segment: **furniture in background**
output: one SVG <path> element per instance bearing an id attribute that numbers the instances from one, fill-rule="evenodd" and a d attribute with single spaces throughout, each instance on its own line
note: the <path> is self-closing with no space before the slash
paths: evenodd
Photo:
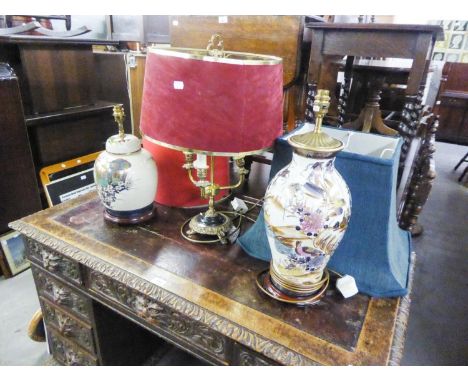
<path id="1" fill-rule="evenodd" d="M 404 138 L 402 149 L 402 165 L 408 151 L 410 143 L 416 132 L 416 126 L 422 109 L 421 102 L 427 73 L 434 44 L 437 40 L 443 39 L 443 31 L 439 26 L 431 25 L 381 24 L 342 24 L 312 23 L 305 26 L 312 30 L 311 52 L 308 71 L 309 95 L 307 118 L 312 121 L 313 113 L 311 106 L 317 88 L 335 89 L 337 81 L 336 72 L 329 70 L 329 64 L 341 59 L 346 56 L 346 63 L 341 91 L 338 98 L 332 99 L 336 106 L 336 113 L 337 126 L 342 126 L 350 89 L 354 61 L 355 57 L 376 57 L 413 59 L 405 94 L 405 102 L 400 123 L 397 130 Z M 334 112 L 332 107 L 329 112 Z"/>
<path id="2" fill-rule="evenodd" d="M 112 109 L 115 102 L 98 98 L 101 93 L 99 85 L 101 78 L 96 75 L 96 66 L 92 45 L 116 45 L 116 42 L 86 39 L 55 38 L 32 36 L 14 35 L 12 36 L 0 36 L 0 62 L 7 62 L 17 74 L 23 111 L 20 118 L 25 122 L 29 139 L 24 141 L 32 152 L 33 164 L 33 174 L 29 173 L 26 176 L 39 178 L 39 171 L 43 167 L 102 150 L 106 139 L 115 132 L 115 127 L 112 115 Z M 48 205 L 43 191 L 38 189 L 37 183 L 29 188 L 41 196 L 43 208 Z M 25 202 L 26 198 L 22 198 L 13 205 L 9 204 L 13 210 L 30 201 Z M 15 216 L 10 216 L 9 221 L 25 213 L 18 212 Z M 18 196 L 22 193 L 11 193 Z"/>
<path id="3" fill-rule="evenodd" d="M 71 21 L 71 16 L 5 16 L 7 28 L 0 28 L 0 35 L 4 36 L 20 34 L 25 35 L 32 35 L 53 37 L 57 38 L 72 37 L 78 36 L 90 32 L 91 30 L 85 26 L 82 26 L 70 31 Z M 65 20 L 65 24 L 66 30 L 54 30 L 51 20 Z"/>
<path id="4" fill-rule="evenodd" d="M 128 90 L 131 106 L 128 110 L 130 110 L 132 131 L 133 134 L 141 138 L 142 137 L 140 129 L 140 120 L 142 99 L 144 78 L 146 63 L 146 54 L 130 52 L 126 56 L 126 70 L 128 81 Z"/>
<path id="5" fill-rule="evenodd" d="M 435 146 L 435 138 L 438 127 L 438 116 L 433 114 L 428 107 L 423 112 L 418 124 L 416 134 L 411 143 L 405 163 L 397 198 L 400 200 L 398 211 L 399 227 L 410 231 L 413 236 L 418 236 L 423 232 L 423 228 L 418 222 L 419 215 L 429 196 L 436 175 L 434 158 Z"/>
<path id="6" fill-rule="evenodd" d="M 467 163 L 468 161 L 468 153 L 466 153 L 457 164 L 454 168 L 454 172 L 455 171 L 460 167 L 462 163 Z M 468 172 L 468 165 L 466 165 L 465 168 L 462 173 L 458 179 L 458 182 L 462 182 L 464 180 L 465 176 Z"/>
<path id="7" fill-rule="evenodd" d="M 132 42 L 136 42 L 142 45 L 148 45 L 151 43 L 169 43 L 170 39 L 169 32 L 169 20 L 170 16 L 164 15 L 111 15 L 112 39 L 116 40 Z"/>
<path id="8" fill-rule="evenodd" d="M 39 195 L 39 189 L 36 177 L 34 164 L 24 117 L 18 78 L 11 67 L 4 63 L 0 63 L 0 97 L 1 101 L 0 114 L 0 133 L 2 137 L 0 141 L 0 165 L 2 169 L 2 178 L 0 190 L 0 235 L 8 231 L 8 223 L 22 216 L 28 215 L 41 209 L 41 203 Z"/>
<path id="9" fill-rule="evenodd" d="M 353 121 L 362 113 L 365 106 L 373 95 L 376 99 L 376 106 L 381 110 L 376 110 L 376 118 L 383 118 L 385 124 L 391 128 L 397 127 L 400 113 L 404 106 L 405 100 L 405 91 L 409 73 L 409 67 L 395 64 L 392 60 L 365 60 L 363 59 L 353 63 L 352 83 L 349 90 L 349 95 L 342 111 L 343 124 Z M 344 65 L 339 68 L 344 70 Z"/>
<path id="10" fill-rule="evenodd" d="M 132 227 L 110 226 L 102 220 L 102 206 L 95 194 L 91 193 L 12 223 L 11 227 L 24 235 L 47 330 L 49 344 L 54 358 L 64 365 L 82 365 L 139 364 L 161 345 L 162 339 L 183 349 L 210 364 L 225 365 L 302 365 L 397 364 L 402 353 L 409 298 L 373 299 L 360 294 L 345 300 L 332 288 L 319 304 L 307 309 L 286 305 L 262 295 L 255 285 L 256 275 L 269 265 L 265 262 L 249 257 L 236 243 L 228 247 L 220 245 L 208 246 L 187 242 L 180 236 L 179 227 L 194 211 L 158 206 L 156 218 L 142 225 Z M 266 169 L 257 168 L 248 194 L 257 198 L 263 194 L 267 183 Z"/>
<path id="11" fill-rule="evenodd" d="M 468 145 L 468 64 L 447 62 L 443 68 L 441 83 L 438 94 L 434 112 L 440 115 L 439 129 L 436 136 L 437 140 L 459 144 Z"/>
<path id="12" fill-rule="evenodd" d="M 5 18 L 6 27 L 10 28 L 18 25 L 21 23 L 28 22 L 32 19 L 38 20 L 44 27 L 51 28 L 50 20 L 63 20 L 65 23 L 66 29 L 68 32 L 71 28 L 71 15 L 24 15 L 18 16 L 10 15 L 6 15 Z"/>

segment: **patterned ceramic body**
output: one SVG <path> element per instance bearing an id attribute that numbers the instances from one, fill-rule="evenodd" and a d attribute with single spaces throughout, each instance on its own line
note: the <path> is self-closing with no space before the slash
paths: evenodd
<path id="1" fill-rule="evenodd" d="M 321 280 L 323 272 L 330 258 L 344 235 L 350 217 L 351 201 L 349 190 L 345 182 L 334 166 L 334 153 L 325 158 L 321 155 L 316 156 L 312 153 L 299 152 L 295 150 L 291 163 L 277 173 L 270 183 L 265 195 L 264 210 L 267 234 L 272 255 L 272 262 L 270 268 L 270 274 L 274 274 L 293 289 L 298 289 L 298 295 Z M 275 284 L 275 277 L 271 279 Z"/>
<path id="2" fill-rule="evenodd" d="M 94 171 L 94 175 L 98 193 L 107 213 L 116 218 L 127 219 L 137 218 L 146 214 L 153 210 L 153 203 L 157 188 L 157 170 L 156 165 L 150 153 L 144 149 L 138 149 L 138 151 L 128 154 L 116 154 L 106 151 L 102 152 L 95 162 Z"/>

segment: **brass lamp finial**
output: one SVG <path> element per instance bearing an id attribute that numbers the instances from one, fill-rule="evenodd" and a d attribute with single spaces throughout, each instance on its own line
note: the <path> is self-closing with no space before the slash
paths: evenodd
<path id="1" fill-rule="evenodd" d="M 341 141 L 332 137 L 321 130 L 323 119 L 327 112 L 330 104 L 329 90 L 319 89 L 313 103 L 313 108 L 316 118 L 315 127 L 312 132 L 291 136 L 288 140 L 292 146 L 298 149 L 312 152 L 327 153 L 331 153 L 339 151 L 343 149 L 344 145 Z"/>
<path id="2" fill-rule="evenodd" d="M 216 33 L 211 36 L 206 49 L 207 50 L 209 55 L 216 57 L 224 57 L 224 45 L 223 38 L 220 34 Z"/>
<path id="3" fill-rule="evenodd" d="M 313 110 L 316 116 L 315 128 L 314 132 L 318 133 L 320 132 L 324 116 L 328 113 L 330 102 L 329 90 L 319 89 L 313 103 Z"/>
<path id="4" fill-rule="evenodd" d="M 119 136 L 122 140 L 125 136 L 125 133 L 123 123 L 125 118 L 125 114 L 124 109 L 122 104 L 118 104 L 113 107 L 113 116 L 115 121 L 118 125 L 119 132 Z"/>

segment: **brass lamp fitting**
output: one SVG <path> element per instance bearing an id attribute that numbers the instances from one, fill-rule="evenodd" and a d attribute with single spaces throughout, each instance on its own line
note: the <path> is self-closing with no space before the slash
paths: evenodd
<path id="1" fill-rule="evenodd" d="M 115 121 L 118 125 L 119 133 L 119 137 L 124 140 L 125 133 L 123 124 L 125 117 L 125 113 L 122 104 L 118 104 L 113 107 L 113 116 Z"/>

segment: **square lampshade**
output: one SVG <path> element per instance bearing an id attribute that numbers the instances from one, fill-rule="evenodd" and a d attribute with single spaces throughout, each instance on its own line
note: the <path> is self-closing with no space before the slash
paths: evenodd
<path id="1" fill-rule="evenodd" d="M 277 57 L 233 52 L 227 52 L 221 57 L 210 56 L 206 50 L 198 50 L 178 48 L 157 49 L 149 47 L 147 57 L 144 84 L 140 128 L 146 138 L 162 145 L 181 150 L 190 150 L 221 155 L 228 155 L 259 152 L 272 146 L 274 141 L 282 132 L 283 91 L 282 86 L 282 59 Z"/>

